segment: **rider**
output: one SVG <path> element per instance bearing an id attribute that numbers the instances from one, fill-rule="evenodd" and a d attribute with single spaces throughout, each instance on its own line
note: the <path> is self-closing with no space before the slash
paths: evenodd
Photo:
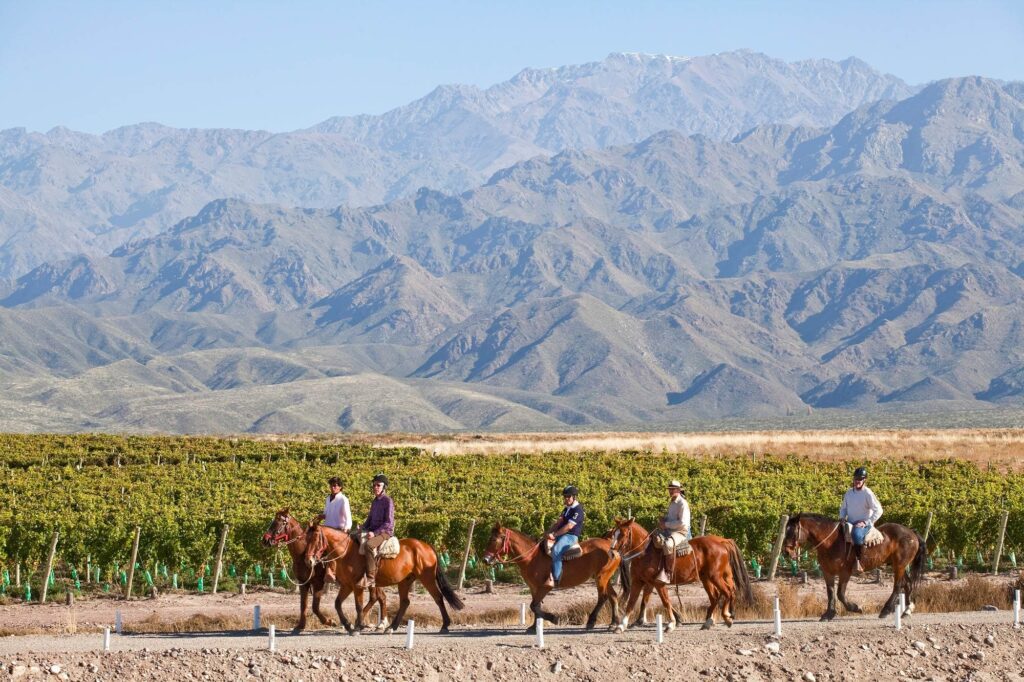
<path id="1" fill-rule="evenodd" d="M 374 589 L 377 570 L 377 562 L 376 551 L 394 532 L 394 505 L 392 500 L 385 492 L 388 485 L 388 478 L 383 474 L 377 474 L 372 480 L 371 486 L 374 496 L 366 522 L 362 524 L 363 542 L 365 553 L 365 576 L 360 582 L 362 587 L 369 589 Z"/>
<path id="2" fill-rule="evenodd" d="M 689 540 L 691 536 L 690 527 L 691 516 L 689 506 L 683 493 L 681 483 L 677 480 L 673 480 L 668 483 L 668 491 L 670 502 L 666 513 L 659 523 L 659 531 L 665 539 L 668 551 L 662 553 L 662 560 L 661 569 L 655 580 L 667 584 L 671 581 L 666 569 L 667 558 L 671 557 L 674 561 L 675 548 Z"/>
<path id="3" fill-rule="evenodd" d="M 352 525 L 350 505 L 348 499 L 342 492 L 342 483 L 338 477 L 331 477 L 328 482 L 330 492 L 326 499 L 324 510 L 320 517 L 326 526 L 346 532 L 350 530 Z"/>
<path id="4" fill-rule="evenodd" d="M 840 520 L 847 521 L 853 525 L 852 536 L 855 548 L 856 562 L 854 572 L 858 573 L 862 572 L 861 558 L 864 541 L 873 526 L 881 516 L 883 510 L 875 494 L 866 486 L 867 472 L 866 468 L 862 466 L 857 468 L 854 473 L 852 486 L 845 493 L 839 513 Z"/>
<path id="5" fill-rule="evenodd" d="M 556 522 L 547 530 L 547 539 L 554 542 L 551 552 L 552 565 L 551 574 L 545 583 L 546 587 L 554 587 L 559 584 L 562 572 L 562 556 L 566 550 L 579 542 L 582 532 L 585 515 L 584 509 L 577 499 L 579 492 L 576 486 L 570 485 L 563 489 L 564 508 Z"/>

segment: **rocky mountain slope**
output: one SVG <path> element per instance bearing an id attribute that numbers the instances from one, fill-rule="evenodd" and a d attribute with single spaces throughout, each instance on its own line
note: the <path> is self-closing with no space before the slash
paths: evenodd
<path id="1" fill-rule="evenodd" d="M 877 99 L 906 97 L 913 90 L 896 77 L 880 74 L 856 59 L 789 63 L 746 51 L 690 58 L 613 54 L 601 62 L 550 69 L 528 69 L 493 87 L 442 86 L 417 101 L 383 115 L 334 118 L 305 130 L 282 133 L 221 129 L 176 129 L 152 123 L 127 126 L 96 136 L 58 128 L 42 134 L 19 129 L 0 131 L 0 281 L 17 277 L 43 262 L 74 254 L 103 255 L 133 238 L 151 236 L 198 212 L 206 203 L 221 198 L 304 207 L 369 206 L 412 194 L 422 185 L 457 193 L 482 183 L 497 170 L 538 155 L 549 155 L 570 147 L 598 148 L 638 141 L 666 128 L 723 140 L 764 122 L 829 125 L 854 108 Z"/>
<path id="2" fill-rule="evenodd" d="M 805 414 L 812 409 L 945 411 L 1021 405 L 1024 337 L 1024 103 L 1021 86 L 965 77 L 933 83 L 906 99 L 867 104 L 828 127 L 758 126 L 728 141 L 663 131 L 635 144 L 534 158 L 498 171 L 484 184 L 458 195 L 423 188 L 410 197 L 367 208 L 295 209 L 221 198 L 159 235 L 130 241 L 103 257 L 85 255 L 38 266 L 0 293 L 0 368 L 5 398 L 36 414 L 11 422 L 182 431 L 517 428 Z"/>

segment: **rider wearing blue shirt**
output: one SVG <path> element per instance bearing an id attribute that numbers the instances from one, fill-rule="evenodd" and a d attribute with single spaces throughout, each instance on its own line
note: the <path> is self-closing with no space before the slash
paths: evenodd
<path id="1" fill-rule="evenodd" d="M 547 538 L 554 542 L 551 552 L 552 564 L 552 573 L 545 585 L 553 588 L 559 584 L 562 572 L 562 556 L 569 548 L 578 543 L 582 533 L 585 516 L 584 509 L 577 499 L 579 493 L 575 486 L 568 486 L 563 491 L 563 498 L 565 506 L 558 519 L 547 532 Z"/>

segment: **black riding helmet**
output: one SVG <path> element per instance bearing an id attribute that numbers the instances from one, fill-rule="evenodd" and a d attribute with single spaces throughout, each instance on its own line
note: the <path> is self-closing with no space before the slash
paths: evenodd
<path id="1" fill-rule="evenodd" d="M 578 487 L 571 485 L 564 488 L 563 493 L 563 497 L 570 496 L 575 497 L 573 498 L 578 498 L 579 494 Z"/>
<path id="2" fill-rule="evenodd" d="M 861 466 L 856 469 L 853 475 L 853 480 L 865 480 L 868 476 L 867 471 L 865 467 Z"/>
<path id="3" fill-rule="evenodd" d="M 379 482 L 383 484 L 386 489 L 389 485 L 387 477 L 383 474 L 378 474 L 373 477 L 372 482 L 374 484 Z"/>

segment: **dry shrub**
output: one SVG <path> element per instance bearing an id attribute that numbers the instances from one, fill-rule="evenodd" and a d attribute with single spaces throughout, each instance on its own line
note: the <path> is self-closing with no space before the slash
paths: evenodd
<path id="1" fill-rule="evenodd" d="M 1012 589 L 1004 582 L 999 582 L 977 575 L 969 575 L 966 580 L 953 582 L 935 581 L 927 582 L 915 591 L 913 600 L 917 611 L 924 612 L 943 612 L 976 611 L 987 605 L 993 605 L 1002 609 L 1010 608 Z"/>

